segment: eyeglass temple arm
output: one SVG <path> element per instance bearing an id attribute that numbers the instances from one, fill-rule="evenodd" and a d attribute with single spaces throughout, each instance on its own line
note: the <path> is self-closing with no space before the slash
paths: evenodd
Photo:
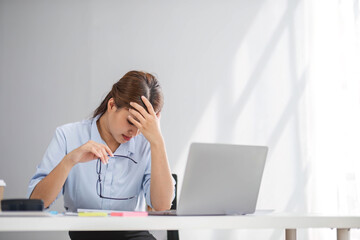
<path id="1" fill-rule="evenodd" d="M 123 155 L 113 155 L 116 157 L 123 157 L 129 159 L 135 163 L 136 164 L 138 163 L 133 159 L 130 157 Z M 109 156 L 109 155 L 108 154 L 108 156 Z"/>

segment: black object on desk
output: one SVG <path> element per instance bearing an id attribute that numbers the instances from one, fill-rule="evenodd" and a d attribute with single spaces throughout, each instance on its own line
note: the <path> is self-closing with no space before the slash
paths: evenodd
<path id="1" fill-rule="evenodd" d="M 2 200 L 1 201 L 1 210 L 4 211 L 43 211 L 44 209 L 44 204 L 43 200 L 39 199 L 4 199 Z"/>

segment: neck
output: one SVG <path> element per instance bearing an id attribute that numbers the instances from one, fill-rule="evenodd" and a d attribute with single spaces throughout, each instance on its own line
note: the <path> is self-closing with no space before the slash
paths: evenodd
<path id="1" fill-rule="evenodd" d="M 113 153 L 114 152 L 115 152 L 117 148 L 118 148 L 120 144 L 114 139 L 109 130 L 109 128 L 107 122 L 108 122 L 107 120 L 108 116 L 107 113 L 104 113 L 97 121 L 97 126 L 99 133 L 101 137 Z"/>

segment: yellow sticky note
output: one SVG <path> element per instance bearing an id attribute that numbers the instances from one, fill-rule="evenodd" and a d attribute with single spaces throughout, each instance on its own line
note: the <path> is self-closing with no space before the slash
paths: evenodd
<path id="1" fill-rule="evenodd" d="M 80 212 L 79 211 L 78 216 L 83 217 L 104 217 L 108 216 L 108 213 L 104 212 Z"/>

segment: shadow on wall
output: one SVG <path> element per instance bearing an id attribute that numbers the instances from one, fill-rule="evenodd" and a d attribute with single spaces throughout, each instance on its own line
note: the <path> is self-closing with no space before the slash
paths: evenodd
<path id="1" fill-rule="evenodd" d="M 234 97 L 232 93 L 233 84 L 229 81 L 233 59 L 228 57 L 234 54 L 233 50 L 240 45 L 242 40 L 251 26 L 251 22 L 255 17 L 261 5 L 253 6 L 253 11 L 245 11 L 239 15 L 247 16 L 246 26 L 242 26 L 239 18 L 237 28 L 242 29 L 235 33 L 232 29 L 224 30 L 221 36 L 229 40 L 227 45 L 217 46 L 211 53 L 218 57 L 213 56 L 208 58 L 216 59 L 225 66 L 229 66 L 229 68 L 224 67 L 216 71 L 216 66 L 202 66 L 200 61 L 201 69 L 197 69 L 196 74 L 189 77 L 194 79 L 196 87 L 186 86 L 179 85 L 184 88 L 177 93 L 182 95 L 185 91 L 188 101 L 193 101 L 192 108 L 186 111 L 187 120 L 182 118 L 186 126 L 193 126 L 193 128 L 184 129 L 182 128 L 175 128 L 170 130 L 180 137 L 177 140 L 179 144 L 183 143 L 190 139 L 192 134 L 200 123 L 199 121 L 211 98 L 218 95 L 216 106 L 218 114 L 217 125 L 216 139 L 234 139 L 237 133 L 233 129 L 238 123 L 240 117 L 260 81 L 265 80 L 262 77 L 264 70 L 271 61 L 277 45 L 284 33 L 288 35 L 288 57 L 290 61 L 288 64 L 290 73 L 291 91 L 290 97 L 278 119 L 266 142 L 270 149 L 274 149 L 278 144 L 281 137 L 290 121 L 294 122 L 295 159 L 292 159 L 294 171 L 296 174 L 292 179 L 296 179 L 290 199 L 284 209 L 289 210 L 304 210 L 306 207 L 306 192 L 308 169 L 301 164 L 303 149 L 300 140 L 301 139 L 300 132 L 302 128 L 299 122 L 299 109 L 300 101 L 304 94 L 307 82 L 307 67 L 305 66 L 301 74 L 297 73 L 298 66 L 302 64 L 297 62 L 295 27 L 294 23 L 295 19 L 295 12 L 298 8 L 300 1 L 288 1 L 288 6 L 275 29 L 272 35 L 248 79 L 239 97 L 235 96 L 238 100 L 231 107 Z M 213 231 L 210 239 L 235 239 L 239 236 L 236 232 L 226 231 Z M 269 239 L 276 240 L 282 237 L 284 231 L 274 231 Z M 216 74 L 208 78 L 206 77 L 207 69 L 211 69 L 211 72 Z M 179 154 L 185 149 L 176 149 L 172 148 L 173 153 Z M 266 108 L 268 102 L 263 102 L 262 106 Z M 196 98 L 199 96 L 208 96 L 204 99 Z M 236 71 L 241 71 L 241 66 L 237 66 Z M 245 81 L 245 79 L 234 79 L 237 81 Z M 198 93 L 200 88 L 203 93 Z M 214 80 L 208 83 L 208 79 Z M 272 91 L 277 88 L 271 88 Z M 268 157 L 270 159 L 271 151 Z"/>
<path id="2" fill-rule="evenodd" d="M 218 94 L 226 98 L 218 105 L 224 104 L 229 105 L 226 102 L 228 83 L 232 77 L 233 58 L 235 58 L 236 50 L 249 30 L 261 7 L 263 1 L 253 1 L 244 3 L 245 8 L 235 8 L 228 4 L 217 5 L 210 9 L 203 9 L 208 12 L 208 17 L 203 19 L 198 20 L 196 11 L 193 16 L 187 16 L 184 18 L 189 24 L 183 23 L 188 27 L 180 31 L 179 35 L 183 35 L 187 37 L 185 43 L 197 46 L 197 52 L 189 52 L 188 61 L 183 63 L 186 71 L 180 69 L 171 76 L 166 76 L 173 80 L 169 86 L 164 85 L 168 92 L 172 93 L 171 98 L 166 96 L 165 91 L 166 102 L 165 106 L 166 116 L 176 116 L 176 119 L 167 119 L 163 120 L 168 124 L 162 126 L 165 133 L 169 133 L 177 138 L 165 137 L 173 140 L 167 144 L 169 155 L 169 159 L 179 159 L 182 153 L 187 152 L 189 146 L 185 144 L 192 140 L 192 136 L 201 123 L 202 117 L 206 108 L 208 108 L 212 98 Z M 181 159 L 181 161 L 177 160 L 173 166 L 173 170 L 180 173 L 183 169 L 180 166 L 185 159 Z M 189 32 L 197 33 L 194 39 Z M 219 116 L 225 112 L 219 109 Z M 209 129 L 209 131 L 215 131 L 215 129 Z"/>

